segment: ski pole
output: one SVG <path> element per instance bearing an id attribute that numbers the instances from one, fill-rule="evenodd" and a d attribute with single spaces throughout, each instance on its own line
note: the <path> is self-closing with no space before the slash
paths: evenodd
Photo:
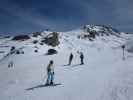
<path id="1" fill-rule="evenodd" d="M 47 75 L 45 75 L 42 79 L 42 84 L 44 82 L 47 77 Z"/>

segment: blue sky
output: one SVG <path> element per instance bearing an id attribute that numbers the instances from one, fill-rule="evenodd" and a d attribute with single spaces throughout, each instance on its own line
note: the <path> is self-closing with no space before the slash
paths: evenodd
<path id="1" fill-rule="evenodd" d="M 10 33 L 14 34 L 19 33 L 27 33 L 37 31 L 41 31 L 48 28 L 54 31 L 68 31 L 72 29 L 74 29 L 86 24 L 100 24 L 111 25 L 121 31 L 128 32 L 133 32 L 133 0 L 0 0 L 0 33 Z"/>

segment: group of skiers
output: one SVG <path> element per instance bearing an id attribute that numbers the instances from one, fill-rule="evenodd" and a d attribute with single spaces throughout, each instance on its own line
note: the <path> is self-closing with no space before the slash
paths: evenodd
<path id="1" fill-rule="evenodd" d="M 53 80 L 54 82 L 54 61 L 52 60 L 51 59 L 47 67 L 47 78 L 45 86 L 46 85 L 53 85 L 54 84 Z M 82 52 L 77 52 L 80 54 L 80 58 L 81 62 L 80 65 L 83 65 L 84 63 L 84 56 Z M 72 53 L 70 53 L 68 65 L 71 65 L 71 63 L 74 57 Z"/>
<path id="2" fill-rule="evenodd" d="M 84 63 L 84 56 L 82 52 L 77 52 L 80 54 L 80 58 L 81 62 L 80 65 L 83 65 Z M 71 53 L 69 57 L 69 61 L 68 65 L 71 65 L 71 63 L 73 59 L 73 57 L 74 57 L 72 53 Z"/>
<path id="3" fill-rule="evenodd" d="M 53 80 L 54 82 L 54 61 L 52 60 L 51 59 L 47 67 L 47 78 L 45 86 L 46 85 L 53 85 L 54 84 Z M 79 55 L 80 59 L 80 65 L 83 65 L 84 63 L 84 56 L 83 52 L 81 52 L 77 51 L 77 52 L 80 56 Z M 71 65 L 72 61 L 74 57 L 75 56 L 71 53 L 70 52 L 69 60 L 67 65 Z M 8 65 L 8 68 L 12 68 L 14 65 L 13 61 L 10 61 Z M 12 47 L 10 51 L 12 53 L 15 49 L 15 47 Z M 122 46 L 123 50 L 123 58 L 124 56 L 124 51 L 125 45 Z"/>
<path id="4" fill-rule="evenodd" d="M 53 85 L 54 84 L 53 80 L 54 82 L 54 61 L 52 60 L 51 59 L 48 65 L 46 71 L 47 69 L 47 79 L 45 85 Z M 81 61 L 80 65 L 83 65 L 84 63 L 84 57 L 83 52 L 78 52 L 80 51 L 76 52 L 79 54 L 80 61 Z M 69 60 L 67 65 L 71 65 L 72 61 L 74 57 L 75 56 L 71 53 L 70 52 Z M 8 68 L 13 68 L 14 64 L 13 61 L 10 61 L 8 64 Z M 10 51 L 12 53 L 15 49 L 15 47 L 12 47 Z"/>

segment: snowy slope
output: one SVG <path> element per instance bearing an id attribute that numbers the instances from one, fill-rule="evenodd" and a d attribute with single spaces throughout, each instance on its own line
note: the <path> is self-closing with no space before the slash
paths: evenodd
<path id="1" fill-rule="evenodd" d="M 102 36 L 96 37 L 95 41 L 91 41 L 82 39 L 78 39 L 77 37 L 83 30 L 79 29 L 64 33 L 63 31 L 60 35 L 60 46 L 53 48 L 58 51 L 58 54 L 53 55 L 49 56 L 45 55 L 48 49 L 53 47 L 45 45 L 33 44 L 32 41 L 36 38 L 32 38 L 29 40 L 21 42 L 16 41 L 4 40 L 0 40 L 1 45 L 7 45 L 10 47 L 14 44 L 18 49 L 23 47 L 24 54 L 17 55 L 15 54 L 10 55 L 3 58 L 4 55 L 9 52 L 9 47 L 3 48 L 6 53 L 2 55 L 0 55 L 2 59 L 0 61 L 0 97 L 4 100 L 40 100 L 44 99 L 49 100 L 132 100 L 133 98 L 132 93 L 133 95 L 133 67 L 132 69 L 133 61 L 132 63 L 133 58 L 133 54 L 126 52 L 126 60 L 122 61 L 122 54 L 121 45 L 125 44 L 128 45 L 129 37 L 131 38 L 133 37 L 123 34 L 122 33 L 119 37 L 114 35 L 106 36 Z M 46 78 L 46 69 L 47 65 L 52 58 L 55 64 L 55 83 L 62 84 L 55 87 L 41 87 L 41 84 L 45 84 Z M 82 51 L 85 56 L 85 65 L 78 65 L 80 62 L 79 55 L 76 51 Z M 74 55 L 74 59 L 71 66 L 65 66 L 68 62 L 69 54 L 72 52 Z M 9 61 L 14 61 L 14 68 L 7 68 Z M 39 52 L 37 53 L 34 52 L 36 46 Z M 41 36 L 36 39 L 41 40 Z M 28 90 L 29 88 L 33 88 L 32 90 Z M 94 29 L 99 31 L 98 28 Z"/>

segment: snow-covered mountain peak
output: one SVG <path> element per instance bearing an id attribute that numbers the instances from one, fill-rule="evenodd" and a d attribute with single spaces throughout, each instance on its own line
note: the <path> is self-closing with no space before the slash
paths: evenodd
<path id="1" fill-rule="evenodd" d="M 100 34 L 98 35 L 105 35 L 103 34 L 108 35 L 119 35 L 120 33 L 118 30 L 110 26 L 104 25 L 85 25 L 82 29 L 86 32 L 90 33 L 88 32 L 95 32 Z"/>

